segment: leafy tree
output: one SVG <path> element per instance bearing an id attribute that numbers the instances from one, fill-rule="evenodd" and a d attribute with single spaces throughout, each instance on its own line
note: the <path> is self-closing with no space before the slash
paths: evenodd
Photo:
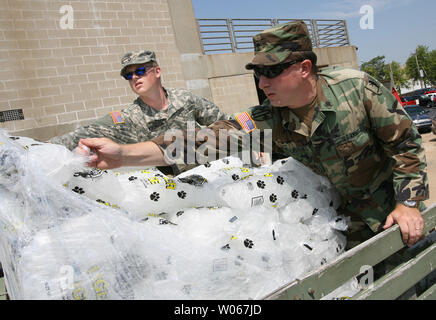
<path id="1" fill-rule="evenodd" d="M 384 69 L 385 73 L 385 78 L 390 80 L 390 68 L 392 68 L 392 73 L 395 87 L 397 88 L 406 87 L 409 79 L 404 68 L 401 68 L 401 66 L 398 62 L 392 61 L 390 67 L 389 64 L 386 64 Z"/>
<path id="2" fill-rule="evenodd" d="M 360 70 L 364 71 L 378 80 L 382 82 L 388 80 L 384 77 L 386 77 L 385 72 L 385 56 L 377 56 L 369 61 L 364 63 L 360 66 Z"/>
<path id="3" fill-rule="evenodd" d="M 369 61 L 362 64 L 360 68 L 363 72 L 364 71 L 369 74 L 381 82 L 388 82 L 391 80 L 390 75 L 390 70 L 392 67 L 392 73 L 395 87 L 398 88 L 405 86 L 408 80 L 405 70 L 402 68 L 398 62 L 392 61 L 391 64 L 385 64 L 385 56 L 377 56 Z"/>
<path id="4" fill-rule="evenodd" d="M 406 72 L 409 78 L 413 79 L 415 81 L 424 80 L 424 85 L 428 86 L 436 82 L 436 50 L 429 51 L 428 46 L 418 45 L 415 51 L 409 57 L 406 62 Z M 418 69 L 417 63 L 419 64 L 419 68 L 424 71 L 424 78 L 422 78 Z"/>
<path id="5" fill-rule="evenodd" d="M 429 81 L 431 84 L 436 86 L 436 50 L 429 51 L 428 62 L 426 66 L 426 70 L 429 80 Z"/>

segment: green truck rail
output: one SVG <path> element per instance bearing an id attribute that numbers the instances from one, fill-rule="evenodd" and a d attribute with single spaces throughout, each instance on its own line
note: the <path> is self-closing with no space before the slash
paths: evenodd
<path id="1" fill-rule="evenodd" d="M 4 279 L 4 277 L 1 277 L 0 280 L 0 300 L 5 300 L 7 299 L 7 295 Z"/>
<path id="2" fill-rule="evenodd" d="M 288 300 L 318 300 L 326 296 L 331 292 L 354 277 L 362 275 L 362 266 L 374 266 L 405 247 L 401 237 L 401 233 L 397 224 L 361 244 L 343 253 L 333 261 L 307 274 L 304 278 L 296 280 L 278 289 L 264 298 L 269 300 L 273 299 Z M 349 298 L 355 300 L 392 300 L 396 299 L 435 269 L 436 261 L 436 244 L 431 241 L 424 250 L 411 250 L 411 258 L 360 291 L 355 295 Z M 423 234 L 428 236 L 419 242 L 424 242 L 431 237 L 429 232 L 434 230 L 436 223 L 436 204 L 434 204 L 423 213 L 424 223 Z M 436 284 L 434 284 L 416 299 L 436 299 Z"/>
<path id="3" fill-rule="evenodd" d="M 397 224 L 361 244 L 343 253 L 333 261 L 307 274 L 304 278 L 296 280 L 263 297 L 267 300 L 317 300 L 324 297 L 351 279 L 362 275 L 362 266 L 374 266 L 405 247 Z M 436 218 L 436 204 L 434 204 L 423 213 L 425 224 L 423 234 L 428 236 L 419 243 L 427 243 L 414 250 L 414 247 L 410 248 L 411 258 L 372 283 L 363 288 L 355 295 L 346 299 L 361 300 L 395 300 L 410 288 L 435 270 L 436 260 L 436 241 L 429 239 L 435 234 Z M 432 283 L 427 290 L 418 296 L 416 300 L 436 300 L 436 283 Z M 8 299 L 4 278 L 0 276 L 0 300 Z"/>

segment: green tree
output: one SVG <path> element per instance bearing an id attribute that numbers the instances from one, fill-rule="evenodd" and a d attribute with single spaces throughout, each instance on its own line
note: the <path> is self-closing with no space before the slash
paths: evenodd
<path id="1" fill-rule="evenodd" d="M 426 70 L 429 80 L 430 83 L 434 86 L 436 86 L 436 50 L 429 51 L 428 62 Z"/>
<path id="2" fill-rule="evenodd" d="M 364 71 L 378 80 L 384 83 L 390 82 L 391 78 L 390 75 L 391 67 L 395 87 L 399 89 L 401 87 L 405 86 L 408 80 L 405 70 L 401 68 L 400 64 L 398 62 L 392 61 L 391 64 L 385 64 L 385 56 L 377 56 L 369 61 L 365 62 L 361 65 L 360 70 Z"/>
<path id="3" fill-rule="evenodd" d="M 415 51 L 409 57 L 406 62 L 406 70 L 407 76 L 415 81 L 423 80 L 426 87 L 436 82 L 436 50 L 429 51 L 429 47 L 422 45 L 418 45 Z M 423 70 L 424 76 L 423 79 L 418 69 L 418 64 L 420 70 Z"/>
<path id="4" fill-rule="evenodd" d="M 360 66 L 360 70 L 365 72 L 382 82 L 390 78 L 386 78 L 385 69 L 385 56 L 377 56 L 369 61 L 364 63 Z"/>
<path id="5" fill-rule="evenodd" d="M 401 66 L 398 62 L 394 61 L 392 61 L 390 65 L 386 64 L 384 68 L 385 74 L 385 79 L 389 79 L 390 81 L 390 70 L 392 67 L 392 73 L 393 77 L 394 85 L 399 91 L 401 87 L 406 87 L 409 79 L 406 73 L 406 72 L 405 68 L 401 68 Z"/>

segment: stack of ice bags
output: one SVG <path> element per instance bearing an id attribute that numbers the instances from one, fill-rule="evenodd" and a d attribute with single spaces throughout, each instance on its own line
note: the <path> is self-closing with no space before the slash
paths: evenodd
<path id="1" fill-rule="evenodd" d="M 335 213 L 340 201 L 328 180 L 315 174 L 292 158 L 277 161 L 271 165 L 254 168 L 245 167 L 237 157 L 229 157 L 204 164 L 175 177 L 166 176 L 155 168 L 124 168 L 113 170 L 100 170 L 87 167 L 83 158 L 76 155 L 62 146 L 39 142 L 29 138 L 8 136 L 4 131 L 0 131 L 0 236 L 0 261 L 5 272 L 7 288 L 11 299 L 259 299 L 280 287 L 329 262 L 343 252 L 346 240 L 341 232 L 347 228 L 347 219 Z"/>

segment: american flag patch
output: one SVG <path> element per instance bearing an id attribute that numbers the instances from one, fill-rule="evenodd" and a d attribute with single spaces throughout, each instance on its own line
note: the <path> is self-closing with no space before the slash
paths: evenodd
<path id="1" fill-rule="evenodd" d="M 119 124 L 124 123 L 124 119 L 120 111 L 112 111 L 114 112 L 110 112 L 111 116 L 113 120 L 114 124 Z"/>
<path id="2" fill-rule="evenodd" d="M 255 123 L 251 117 L 248 113 L 249 112 L 245 112 L 238 114 L 236 117 L 236 119 L 244 130 L 249 133 L 250 132 L 257 128 L 256 127 Z"/>

